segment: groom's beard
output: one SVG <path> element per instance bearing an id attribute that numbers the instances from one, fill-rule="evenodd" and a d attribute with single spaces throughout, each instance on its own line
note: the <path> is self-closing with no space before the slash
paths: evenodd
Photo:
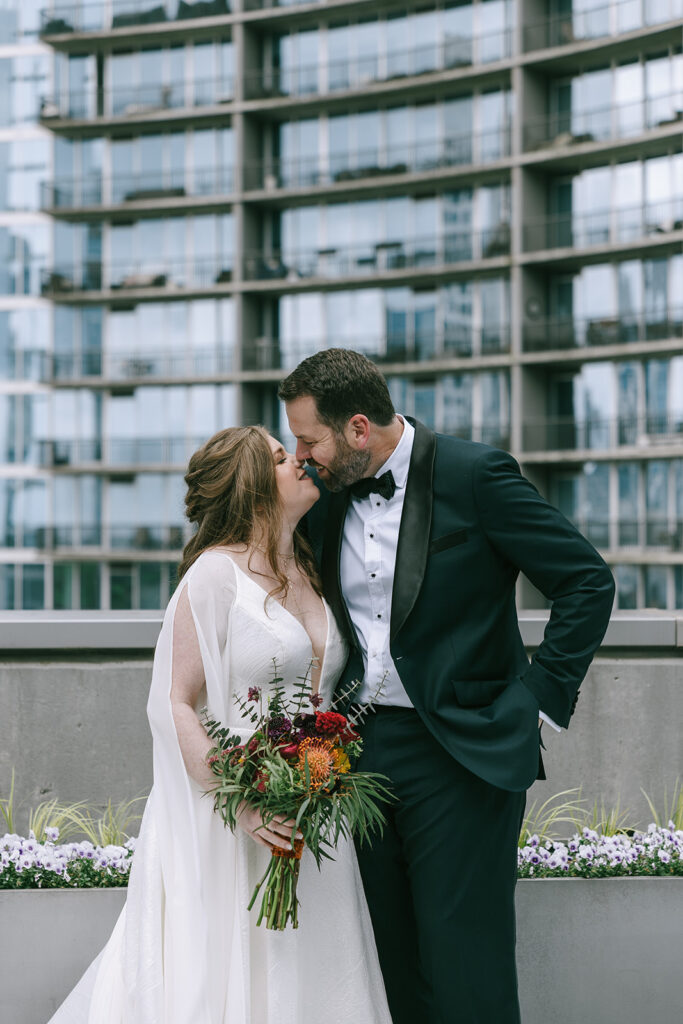
<path id="1" fill-rule="evenodd" d="M 371 459 L 371 453 L 365 450 L 359 451 L 353 449 L 346 441 L 343 435 L 337 435 L 335 455 L 327 467 L 323 467 L 313 460 L 307 460 L 308 465 L 312 466 L 318 471 L 319 477 L 329 491 L 334 492 L 340 491 L 361 479 L 365 474 Z"/>

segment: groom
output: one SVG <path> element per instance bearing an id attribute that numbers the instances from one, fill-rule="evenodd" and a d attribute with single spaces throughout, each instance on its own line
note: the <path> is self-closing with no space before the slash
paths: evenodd
<path id="1" fill-rule="evenodd" d="M 539 727 L 541 717 L 556 728 L 568 726 L 583 678 L 607 627 L 614 594 L 612 575 L 590 543 L 522 477 L 513 457 L 487 446 L 435 434 L 420 423 L 396 414 L 383 376 L 367 358 L 350 350 L 328 349 L 305 359 L 282 383 L 279 392 L 297 443 L 297 456 L 313 467 L 325 488 L 308 517 L 308 532 L 320 565 L 325 594 L 351 647 L 341 687 L 360 679 L 354 702 L 366 703 L 381 689 L 377 704 L 362 725 L 364 752 L 358 769 L 387 774 L 396 797 L 382 837 L 357 850 L 394 1024 L 519 1024 L 515 955 L 514 893 L 518 836 L 528 787 L 542 774 Z M 519 570 L 553 603 L 543 642 L 529 664 L 519 632 L 514 595 Z"/>

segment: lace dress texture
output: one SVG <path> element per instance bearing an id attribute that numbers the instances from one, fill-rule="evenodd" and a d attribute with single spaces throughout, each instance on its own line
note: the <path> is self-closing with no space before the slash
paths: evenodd
<path id="1" fill-rule="evenodd" d="M 250 686 L 268 686 L 275 666 L 286 688 L 310 670 L 313 647 L 301 623 L 235 564 L 224 551 L 205 551 L 186 573 L 167 608 L 156 649 L 147 710 L 153 738 L 153 786 L 144 811 L 125 904 L 110 939 L 48 1024 L 349 1024 L 391 1024 L 370 921 L 352 843 L 340 842 L 333 861 L 324 861 L 319 871 L 309 851 L 303 853 L 298 890 L 301 905 L 299 927 L 278 933 L 256 926 L 256 912 L 246 910 L 253 888 L 266 869 L 270 852 L 238 829 L 234 836 L 213 811 L 212 801 L 186 772 L 170 708 L 173 621 L 180 594 L 186 589 L 203 663 L 206 686 L 197 703 L 244 738 L 250 734 L 232 697 L 246 697 Z M 346 659 L 346 648 L 327 604 L 328 633 L 318 688 L 326 708 Z"/>

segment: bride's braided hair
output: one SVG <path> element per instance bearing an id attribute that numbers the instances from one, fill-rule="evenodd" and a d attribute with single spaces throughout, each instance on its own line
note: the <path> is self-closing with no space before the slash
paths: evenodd
<path id="1" fill-rule="evenodd" d="M 286 592 L 288 582 L 278 563 L 278 550 L 282 521 L 282 512 L 268 432 L 261 426 L 227 428 L 216 433 L 192 455 L 184 478 L 187 488 L 185 499 L 185 512 L 189 521 L 197 524 L 197 530 L 184 549 L 178 572 L 179 580 L 204 550 L 219 545 L 261 543 L 278 586 L 269 593 L 272 597 Z M 294 538 L 294 549 L 297 563 L 311 581 L 315 589 L 321 592 L 313 555 L 307 542 L 297 529 Z"/>

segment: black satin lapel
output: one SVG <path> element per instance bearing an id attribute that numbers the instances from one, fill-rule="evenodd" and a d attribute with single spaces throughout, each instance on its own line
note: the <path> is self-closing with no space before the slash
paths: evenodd
<path id="1" fill-rule="evenodd" d="M 433 494 L 433 471 L 436 448 L 436 435 L 419 422 L 411 419 L 415 432 L 399 533 L 392 595 L 391 640 L 396 636 L 412 610 L 423 581 L 428 557 Z"/>
<path id="2" fill-rule="evenodd" d="M 347 640 L 357 647 L 357 639 L 341 592 L 340 569 L 340 559 L 344 522 L 349 499 L 349 491 L 332 493 L 327 512 L 327 520 L 325 528 L 321 561 L 321 577 L 324 595 L 332 611 L 339 626 L 345 634 Z"/>

